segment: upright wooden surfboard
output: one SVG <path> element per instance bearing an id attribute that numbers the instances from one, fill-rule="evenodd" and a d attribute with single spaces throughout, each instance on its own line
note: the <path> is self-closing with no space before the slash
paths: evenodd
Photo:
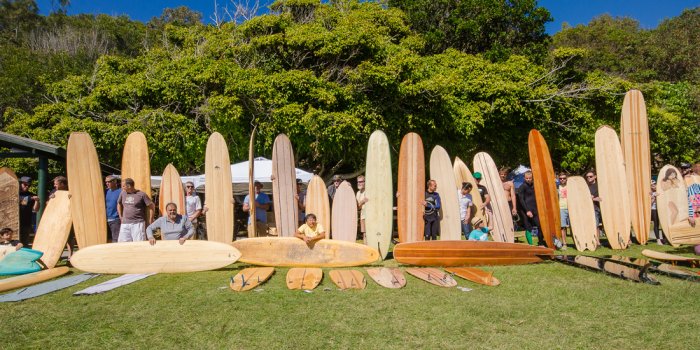
<path id="1" fill-rule="evenodd" d="M 474 158 L 474 169 L 482 174 L 482 183 L 487 189 L 491 198 L 491 207 L 493 214 L 493 219 L 490 223 L 489 227 L 493 230 L 491 234 L 495 242 L 503 242 L 514 243 L 514 230 L 512 216 L 498 171 L 498 169 L 491 156 L 484 152 L 478 152 Z"/>
<path id="2" fill-rule="evenodd" d="M 395 246 L 393 252 L 395 260 L 400 263 L 418 266 L 473 266 L 516 265 L 540 262 L 553 254 L 554 249 L 515 243 L 470 241 L 459 240 L 461 241 L 431 241 L 407 243 L 402 243 Z"/>
<path id="3" fill-rule="evenodd" d="M 67 148 L 67 176 L 70 188 L 71 213 L 76 240 L 81 249 L 94 245 L 107 243 L 107 229 L 105 199 L 104 194 L 105 189 L 102 180 L 97 153 L 91 138 L 86 132 L 72 132 L 69 138 Z"/>
<path id="4" fill-rule="evenodd" d="M 338 288 L 342 290 L 349 289 L 365 289 L 366 285 L 366 280 L 364 276 L 360 271 L 354 270 L 332 270 L 329 272 L 329 276 L 334 283 Z"/>
<path id="5" fill-rule="evenodd" d="M 633 231 L 637 240 L 640 244 L 646 244 L 650 230 L 651 214 L 651 165 L 648 122 L 645 103 L 642 93 L 637 90 L 631 90 L 626 93 L 622 107 L 620 133 L 622 149 L 628 183 L 631 221 Z"/>
<path id="6" fill-rule="evenodd" d="M 455 267 L 451 268 L 446 268 L 445 271 L 452 273 L 457 276 L 476 283 L 489 286 L 496 286 L 500 285 L 500 281 L 493 276 L 493 272 L 489 272 L 475 268 L 462 267 L 460 268 Z"/>
<path id="7" fill-rule="evenodd" d="M 700 224 L 695 227 L 690 227 L 688 220 L 688 204 L 687 189 L 682 177 L 680 170 L 670 165 L 666 165 L 660 170 L 657 182 L 657 208 L 660 224 L 665 236 L 671 245 L 676 247 L 682 244 L 700 244 Z"/>
<path id="8" fill-rule="evenodd" d="M 623 156 L 617 133 L 610 126 L 602 126 L 595 132 L 595 152 L 598 188 L 601 200 L 600 205 L 603 224 L 608 241 L 612 249 L 626 249 L 630 242 L 630 226 L 631 220 L 630 216 L 628 187 Z"/>
<path id="9" fill-rule="evenodd" d="M 569 215 L 572 234 L 577 251 L 583 251 L 587 249 L 592 251 L 596 250 L 598 243 L 596 236 L 596 222 L 593 202 L 591 198 L 591 194 L 585 179 L 579 176 L 568 177 L 567 187 L 568 191 L 567 204 Z"/>
<path id="10" fill-rule="evenodd" d="M 296 289 L 307 290 L 311 290 L 317 287 L 321 281 L 323 276 L 322 270 L 319 268 L 291 268 L 288 272 L 286 278 L 286 282 L 288 289 L 294 290 Z"/>
<path id="11" fill-rule="evenodd" d="M 40 260 L 45 264 L 47 268 L 53 268 L 59 260 L 64 249 L 69 235 L 72 224 L 71 213 L 71 202 L 68 191 L 56 191 L 53 198 L 48 202 L 41 221 L 39 225 L 33 242 L 32 249 L 40 251 L 44 253 Z"/>
<path id="12" fill-rule="evenodd" d="M 255 130 L 254 128 L 250 136 L 249 149 L 249 170 L 248 179 L 249 213 L 250 222 L 247 227 L 249 239 L 256 236 L 256 213 L 257 209 L 255 204 L 256 196 L 254 184 L 254 146 Z"/>
<path id="13" fill-rule="evenodd" d="M 488 217 L 483 209 L 481 210 L 477 209 L 483 205 L 476 181 L 466 164 L 458 157 L 456 157 L 453 166 L 455 181 L 458 189 L 461 190 L 462 183 L 466 182 L 472 184 L 472 189 L 470 193 L 472 197 L 472 201 L 474 205 L 471 217 L 479 217 L 489 226 Z"/>
<path id="14" fill-rule="evenodd" d="M 208 240 L 223 243 L 230 243 L 234 237 L 234 228 L 233 224 L 234 220 L 233 201 L 232 180 L 228 149 L 225 141 L 220 133 L 214 132 L 209 138 L 207 143 L 205 163 L 205 177 L 206 199 L 205 204 L 208 209 L 206 215 Z"/>
<path id="15" fill-rule="evenodd" d="M 459 210 L 459 204 L 457 194 L 457 190 L 454 185 L 455 181 L 452 163 L 445 149 L 440 146 L 435 146 L 431 152 L 430 161 L 430 178 L 437 181 L 437 192 L 439 193 L 441 201 L 440 220 L 440 240 L 457 240 L 461 239 L 461 228 Z"/>
<path id="16" fill-rule="evenodd" d="M 561 239 L 561 221 L 556 184 L 556 180 L 550 155 L 546 142 L 540 133 L 536 130 L 532 129 L 529 134 L 528 141 L 529 154 L 533 175 L 535 193 L 540 224 L 544 238 L 548 247 L 554 248 L 554 237 Z"/>
<path id="17" fill-rule="evenodd" d="M 275 215 L 275 221 L 278 235 L 282 237 L 293 237 L 297 229 L 298 219 L 298 204 L 295 198 L 296 194 L 296 179 L 295 164 L 292 146 L 288 137 L 284 134 L 279 134 L 276 138 L 274 142 L 272 154 L 272 178 L 273 200 L 273 207 Z"/>
<path id="18" fill-rule="evenodd" d="M 382 286 L 386 288 L 395 289 L 401 288 L 406 285 L 406 280 L 401 270 L 397 268 L 392 268 L 383 267 L 379 268 L 370 268 L 366 269 L 369 276 L 377 283 Z"/>
<path id="19" fill-rule="evenodd" d="M 185 200 L 185 192 L 181 178 L 176 168 L 172 164 L 168 164 L 163 172 L 160 190 L 159 200 L 159 209 L 162 215 L 166 215 L 166 205 L 169 203 L 176 203 L 178 215 L 186 215 Z"/>
<path id="20" fill-rule="evenodd" d="M 0 228 L 5 227 L 10 227 L 13 231 L 12 240 L 19 240 L 19 194 L 19 184 L 16 174 L 10 169 L 3 166 L 0 170 Z"/>
<path id="21" fill-rule="evenodd" d="M 253 268 L 247 268 L 241 271 L 235 276 L 231 278 L 229 286 L 232 290 L 241 292 L 250 290 L 258 286 L 268 280 L 274 272 L 274 267 L 255 267 Z"/>
<path id="22" fill-rule="evenodd" d="M 311 214 L 315 214 L 317 218 L 317 222 L 321 224 L 326 231 L 326 237 L 327 239 L 331 238 L 331 213 L 328 193 L 324 181 L 319 176 L 314 175 L 308 185 L 307 189 L 307 193 L 305 201 L 306 207 L 306 215 Z"/>
<path id="23" fill-rule="evenodd" d="M 334 240 L 323 239 L 310 246 L 298 238 L 286 237 L 261 237 L 236 241 L 231 244 L 242 253 L 241 262 L 262 266 L 299 267 L 339 267 L 360 266 L 376 262 L 379 256 L 376 250 L 361 244 Z"/>
<path id="24" fill-rule="evenodd" d="M 357 202 L 354 191 L 351 186 L 347 181 L 343 181 L 340 186 L 336 189 L 336 193 L 334 197 L 332 208 L 332 218 L 331 222 L 334 240 L 340 240 L 350 242 L 355 242 L 357 238 L 358 214 Z"/>
<path id="25" fill-rule="evenodd" d="M 18 288 L 29 286 L 38 283 L 46 281 L 65 274 L 71 270 L 67 267 L 64 266 L 56 268 L 52 268 L 36 272 L 3 279 L 0 280 L 0 292 L 2 292 Z"/>
<path id="26" fill-rule="evenodd" d="M 423 240 L 424 221 L 423 218 L 423 208 L 422 203 L 425 199 L 425 171 L 423 143 L 419 135 L 415 133 L 409 133 L 404 136 L 401 144 L 398 169 L 397 192 L 397 224 L 399 239 L 400 242 L 413 242 Z"/>
<path id="27" fill-rule="evenodd" d="M 415 277 L 435 285 L 443 287 L 453 287 L 458 285 L 455 279 L 449 274 L 436 268 L 407 268 L 405 271 Z"/>
<path id="28" fill-rule="evenodd" d="M 147 141 L 143 133 L 137 131 L 131 133 L 127 138 L 124 147 L 122 159 L 122 172 L 121 176 L 123 180 L 127 178 L 132 178 L 135 183 L 135 188 L 145 193 L 152 199 L 150 163 L 150 159 L 148 151 Z"/>
<path id="29" fill-rule="evenodd" d="M 382 131 L 376 130 L 371 135 L 368 143 L 366 165 L 365 183 L 366 187 L 365 191 L 368 202 L 364 204 L 366 213 L 365 217 L 366 239 L 366 244 L 370 247 L 379 251 L 380 256 L 384 259 L 388 255 L 393 229 L 393 190 L 390 153 L 388 139 Z"/>

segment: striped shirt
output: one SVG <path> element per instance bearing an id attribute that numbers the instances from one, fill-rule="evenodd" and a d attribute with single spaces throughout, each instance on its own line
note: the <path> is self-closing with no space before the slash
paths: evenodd
<path id="1" fill-rule="evenodd" d="M 694 183 L 687 187 L 688 203 L 688 213 L 690 218 L 695 217 L 695 212 L 696 212 L 695 208 L 698 208 L 697 212 L 700 212 L 700 184 Z"/>

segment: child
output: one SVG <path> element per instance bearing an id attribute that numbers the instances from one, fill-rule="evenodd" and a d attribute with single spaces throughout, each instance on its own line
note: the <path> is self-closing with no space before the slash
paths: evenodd
<path id="1" fill-rule="evenodd" d="M 485 227 L 482 219 L 478 217 L 474 217 L 471 222 L 474 228 L 469 235 L 468 240 L 473 241 L 488 241 L 488 234 L 490 230 L 488 227 Z"/>
<path id="2" fill-rule="evenodd" d="M 16 250 L 17 250 L 21 249 L 24 245 L 17 240 L 11 240 L 12 234 L 14 233 L 12 229 L 8 227 L 6 227 L 0 230 L 0 246 L 14 246 Z"/>
<path id="3" fill-rule="evenodd" d="M 315 214 L 310 213 L 306 215 L 306 223 L 300 226 L 295 234 L 295 237 L 300 239 L 308 244 L 312 244 L 319 240 L 324 239 L 326 236 L 325 230 L 321 224 L 317 223 L 317 219 Z"/>

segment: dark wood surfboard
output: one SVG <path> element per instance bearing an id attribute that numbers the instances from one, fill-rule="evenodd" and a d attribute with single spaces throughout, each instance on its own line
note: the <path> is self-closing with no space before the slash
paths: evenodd
<path id="1" fill-rule="evenodd" d="M 397 221 L 399 241 L 405 243 L 409 242 L 422 241 L 424 228 L 423 211 L 422 203 L 425 198 L 425 163 L 423 144 L 419 135 L 415 133 L 408 133 L 403 138 L 400 149 L 397 188 Z"/>
<path id="2" fill-rule="evenodd" d="M 529 132 L 528 143 L 529 154 L 533 176 L 537 207 L 541 229 L 548 247 L 554 248 L 554 237 L 561 239 L 561 220 L 554 171 L 548 147 L 543 137 L 537 130 L 534 129 Z"/>
<path id="3" fill-rule="evenodd" d="M 430 241 L 407 243 L 402 243 L 395 246 L 393 253 L 397 262 L 404 264 L 420 266 L 470 266 L 515 265 L 541 262 L 545 258 L 554 254 L 554 250 L 550 248 L 540 247 L 517 243 L 468 241 L 461 240 L 459 241 Z"/>
<path id="4" fill-rule="evenodd" d="M 556 256 L 555 260 L 563 263 L 581 268 L 604 272 L 609 275 L 623 279 L 655 285 L 661 284 L 655 279 L 647 274 L 648 267 L 637 268 L 626 266 L 622 264 L 595 257 L 579 255 L 577 256 Z"/>

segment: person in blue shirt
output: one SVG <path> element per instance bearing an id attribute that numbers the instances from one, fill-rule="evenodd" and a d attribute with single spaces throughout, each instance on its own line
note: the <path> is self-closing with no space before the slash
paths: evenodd
<path id="1" fill-rule="evenodd" d="M 259 181 L 254 181 L 255 195 L 255 224 L 256 236 L 261 237 L 267 235 L 268 228 L 267 223 L 267 211 L 270 209 L 271 203 L 269 196 L 261 191 L 263 186 Z M 244 212 L 250 212 L 250 199 L 248 194 L 244 199 L 243 208 L 242 208 Z M 253 225 L 252 221 L 249 215 L 248 225 Z"/>
<path id="2" fill-rule="evenodd" d="M 116 243 L 118 240 L 121 223 L 117 209 L 117 202 L 121 193 L 121 189 L 119 186 L 117 177 L 113 175 L 110 175 L 105 178 L 105 184 L 106 188 L 105 195 L 105 201 L 107 222 L 111 236 L 112 242 Z"/>
<path id="3" fill-rule="evenodd" d="M 484 225 L 482 218 L 478 217 L 474 217 L 471 223 L 474 228 L 469 235 L 468 240 L 473 241 L 488 241 L 488 234 L 490 229 Z"/>

